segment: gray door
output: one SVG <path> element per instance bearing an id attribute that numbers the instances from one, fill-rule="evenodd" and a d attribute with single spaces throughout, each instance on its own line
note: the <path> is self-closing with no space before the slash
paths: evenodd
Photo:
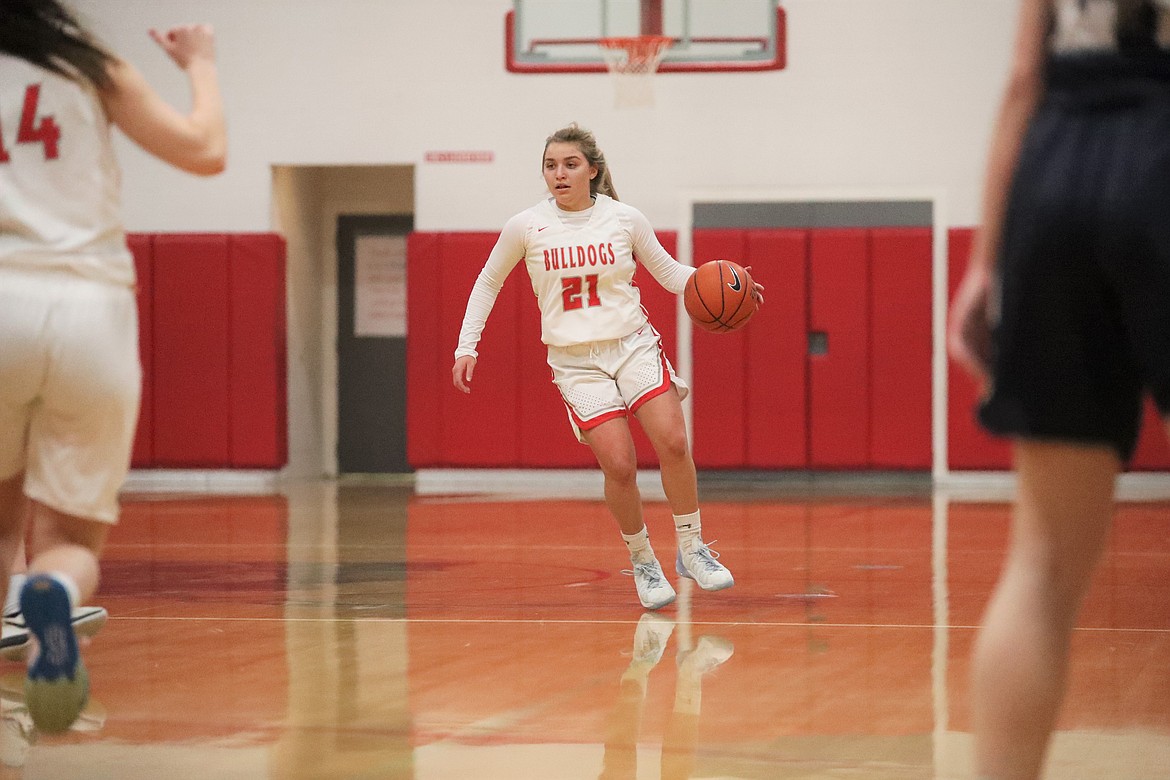
<path id="1" fill-rule="evenodd" d="M 339 216 L 337 228 L 338 283 L 338 466 L 340 473 L 400 473 L 410 471 L 406 456 L 406 351 L 405 246 L 414 221 L 410 216 Z"/>

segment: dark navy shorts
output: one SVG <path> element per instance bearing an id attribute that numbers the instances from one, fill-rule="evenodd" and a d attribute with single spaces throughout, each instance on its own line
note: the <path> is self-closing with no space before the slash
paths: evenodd
<path id="1" fill-rule="evenodd" d="M 1164 417 L 1170 412 L 1170 74 L 1130 67 L 1115 55 L 1054 59 L 1049 65 L 1047 90 L 1025 138 L 1010 195 L 999 260 L 1000 277 L 993 338 L 992 390 L 979 411 L 980 422 L 991 432 L 1012 437 L 1111 445 L 1125 461 L 1132 455 L 1139 431 L 1143 393 L 1151 393 Z"/>

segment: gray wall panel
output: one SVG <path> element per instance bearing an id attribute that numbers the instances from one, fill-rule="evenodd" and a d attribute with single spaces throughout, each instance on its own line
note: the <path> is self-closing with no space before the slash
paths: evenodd
<path id="1" fill-rule="evenodd" d="M 732 202 L 694 203 L 693 228 L 820 228 L 845 227 L 932 227 L 932 205 L 930 201 L 819 201 L 815 202 Z"/>

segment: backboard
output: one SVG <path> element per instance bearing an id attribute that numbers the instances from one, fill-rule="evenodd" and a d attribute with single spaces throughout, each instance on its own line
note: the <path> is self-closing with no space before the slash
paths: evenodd
<path id="1" fill-rule="evenodd" d="M 514 0 L 513 9 L 507 13 L 505 28 L 507 69 L 514 73 L 544 73 L 603 72 L 607 69 L 599 40 L 605 38 L 644 35 L 665 35 L 674 39 L 658 68 L 658 72 L 711 72 L 773 70 L 785 68 L 785 13 L 778 0 Z"/>

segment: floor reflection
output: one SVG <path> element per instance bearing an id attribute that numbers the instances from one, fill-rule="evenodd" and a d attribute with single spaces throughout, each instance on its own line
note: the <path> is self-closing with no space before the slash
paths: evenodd
<path id="1" fill-rule="evenodd" d="M 1004 503 L 954 503 L 932 495 L 798 495 L 726 490 L 704 503 L 704 528 L 737 578 L 734 589 L 708 594 L 682 580 L 677 603 L 655 614 L 639 608 L 622 546 L 602 503 L 594 500 L 501 500 L 415 496 L 407 486 L 326 483 L 294 485 L 281 495 L 258 497 L 131 496 L 109 545 L 99 601 L 112 617 L 87 651 L 94 699 L 79 727 L 62 736 L 37 737 L 26 722 L 18 665 L 10 664 L 0 679 L 0 778 L 402 778 L 406 780 L 633 778 L 970 778 L 966 678 L 973 631 L 998 570 L 1009 521 Z M 1123 504 L 1076 636 L 1071 686 L 1049 777 L 1170 779 L 1170 504 L 1151 502 Z M 665 504 L 649 504 L 647 518 L 659 555 L 669 555 L 672 530 Z"/>

